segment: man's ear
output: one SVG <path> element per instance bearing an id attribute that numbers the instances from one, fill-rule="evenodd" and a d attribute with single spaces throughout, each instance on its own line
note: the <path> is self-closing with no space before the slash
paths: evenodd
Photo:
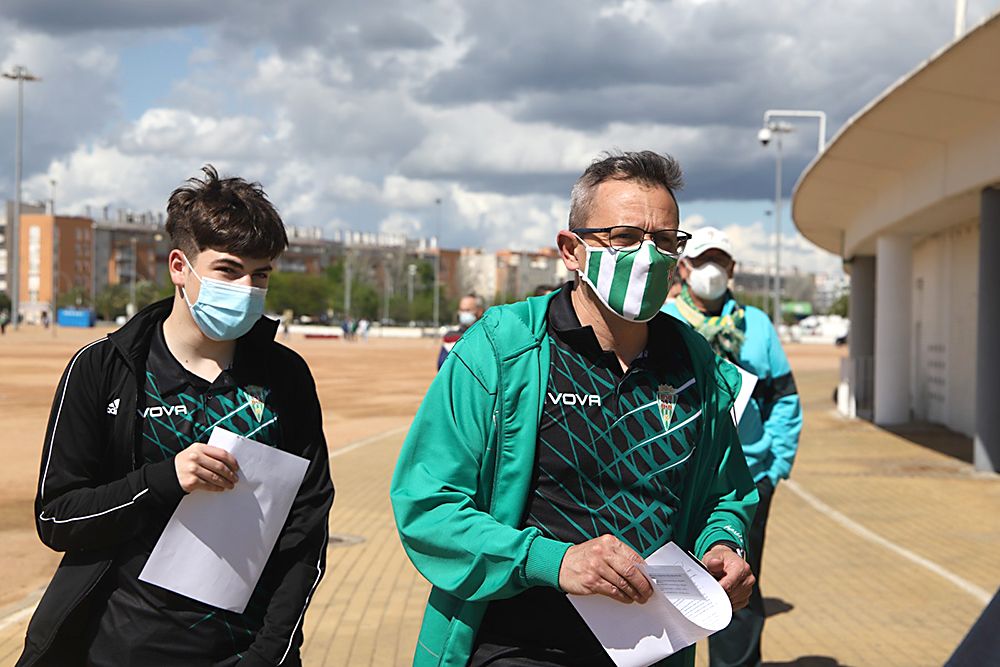
<path id="1" fill-rule="evenodd" d="M 567 270 L 574 274 L 581 269 L 580 262 L 576 255 L 576 251 L 581 242 L 579 238 L 569 230 L 562 230 L 558 232 L 556 240 L 558 249 L 561 257 Z"/>
<path id="2" fill-rule="evenodd" d="M 690 272 L 690 266 L 688 260 L 684 257 L 679 258 L 679 259 L 675 269 L 682 282 L 686 283 Z"/>
<path id="3" fill-rule="evenodd" d="M 171 282 L 177 287 L 183 287 L 185 283 L 185 275 L 184 270 L 187 264 L 184 253 L 178 248 L 171 250 L 168 256 L 168 268 Z"/>
<path id="4" fill-rule="evenodd" d="M 735 261 L 731 260 L 728 269 L 727 273 L 729 279 L 733 279 L 735 271 L 736 263 Z"/>

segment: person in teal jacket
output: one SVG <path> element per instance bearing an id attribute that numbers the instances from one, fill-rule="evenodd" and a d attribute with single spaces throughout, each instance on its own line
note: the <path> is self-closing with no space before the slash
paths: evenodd
<path id="1" fill-rule="evenodd" d="M 704 227 L 695 231 L 681 258 L 678 269 L 682 284 L 681 294 L 663 307 L 663 311 L 687 323 L 704 336 L 718 355 L 736 364 L 758 378 L 753 395 L 739 422 L 739 433 L 744 453 L 760 499 L 749 535 L 749 560 L 755 575 L 760 578 L 767 517 L 775 488 L 780 480 L 788 478 L 796 454 L 802 423 L 801 407 L 792 373 L 778 336 L 768 316 L 756 307 L 739 305 L 727 287 L 736 267 L 731 242 L 723 232 L 713 227 Z M 710 637 L 710 667 L 753 667 L 761 664 L 761 638 L 765 617 L 762 593 L 757 586 L 746 608 L 736 613 L 726 629 Z"/>
<path id="2" fill-rule="evenodd" d="M 550 294 L 491 309 L 457 342 L 428 390 L 400 452 L 389 493 L 401 542 L 413 565 L 433 584 L 412 664 L 449 666 L 562 665 L 609 665 L 610 659 L 571 607 L 564 593 L 605 595 L 626 604 L 646 602 L 653 592 L 637 564 L 670 540 L 699 557 L 727 591 L 736 610 L 746 604 L 755 581 L 742 554 L 757 498 L 729 410 L 741 385 L 737 368 L 715 356 L 701 335 L 658 312 L 665 299 L 669 275 L 688 235 L 677 229 L 678 213 L 673 191 L 680 186 L 680 170 L 671 158 L 647 152 L 611 154 L 591 165 L 573 188 L 569 228 L 556 237 L 563 261 L 578 278 Z M 694 646 L 663 660 L 662 665 L 693 665 Z"/>

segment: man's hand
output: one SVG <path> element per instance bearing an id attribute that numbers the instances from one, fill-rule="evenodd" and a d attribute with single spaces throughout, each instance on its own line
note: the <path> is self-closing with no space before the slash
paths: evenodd
<path id="1" fill-rule="evenodd" d="M 718 581 L 729 597 L 733 610 L 736 611 L 746 606 L 755 583 L 755 578 L 748 563 L 727 546 L 719 544 L 714 546 L 703 556 L 702 561 L 708 570 Z"/>
<path id="2" fill-rule="evenodd" d="M 197 489 L 215 492 L 220 492 L 232 489 L 237 481 L 238 464 L 233 456 L 225 450 L 202 443 L 194 443 L 176 455 L 174 459 L 175 470 L 181 487 L 187 494 Z"/>
<path id="3" fill-rule="evenodd" d="M 606 534 L 569 548 L 564 556 L 559 573 L 559 587 L 567 593 L 582 595 L 601 594 L 624 603 L 638 602 L 643 603 L 649 599 L 653 590 L 650 582 L 639 567 L 642 557 L 615 537 Z"/>

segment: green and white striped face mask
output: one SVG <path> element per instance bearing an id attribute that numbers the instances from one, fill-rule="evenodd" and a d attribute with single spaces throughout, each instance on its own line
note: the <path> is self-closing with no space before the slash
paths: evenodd
<path id="1" fill-rule="evenodd" d="M 583 243 L 587 253 L 585 270 L 578 272 L 583 281 L 587 283 L 606 307 L 618 316 L 630 321 L 645 322 L 653 318 L 664 304 L 668 293 L 670 272 L 677 263 L 677 258 L 658 251 L 652 241 L 647 239 L 636 249 L 618 249 L 607 247 L 593 247 Z"/>

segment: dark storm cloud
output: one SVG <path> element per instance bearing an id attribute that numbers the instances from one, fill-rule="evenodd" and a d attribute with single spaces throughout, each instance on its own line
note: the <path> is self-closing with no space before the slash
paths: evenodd
<path id="1" fill-rule="evenodd" d="M 610 3 L 569 0 L 539 4 L 521 0 L 506 3 L 470 2 L 463 29 L 470 48 L 455 66 L 434 76 L 421 91 L 421 100 L 446 108 L 479 102 L 498 103 L 516 120 L 597 133 L 617 124 L 663 124 L 666 145 L 674 127 L 698 132 L 702 140 L 684 150 L 690 184 L 688 197 L 737 198 L 762 196 L 773 179 L 771 150 L 763 152 L 753 139 L 765 108 L 824 109 L 829 117 L 829 137 L 868 101 L 950 39 L 948 7 L 932 2 L 843 3 L 826 5 L 802 1 L 762 2 L 651 3 L 641 19 L 604 11 Z M 786 146 L 786 192 L 815 151 L 813 139 Z M 495 175 L 495 188 L 507 191 L 513 181 L 505 173 Z M 815 125 L 796 123 L 797 132 L 815 137 Z M 487 173 L 476 177 L 482 187 L 490 187 Z M 525 187 L 549 180 L 522 179 Z"/>
<path id="2" fill-rule="evenodd" d="M 72 33 L 99 30 L 162 28 L 173 28 L 212 22 L 226 16 L 229 8 L 236 4 L 219 0 L 207 3 L 202 0 L 174 0 L 158 2 L 123 2 L 119 0 L 5 0 L 0 6 L 0 15 L 24 27 L 49 34 Z"/>
<path id="3" fill-rule="evenodd" d="M 717 48 L 697 53 L 647 24 L 635 24 L 620 16 L 600 17 L 599 10 L 608 3 L 582 2 L 575 0 L 541 3 L 518 1 L 502 3 L 474 2 L 469 4 L 466 28 L 472 47 L 456 68 L 441 73 L 428 84 L 423 96 L 426 101 L 437 104 L 458 104 L 476 101 L 509 101 L 524 93 L 537 92 L 555 93 L 632 84 L 680 85 L 697 83 L 709 86 L 729 78 L 735 74 L 727 65 L 727 54 Z M 698 41 L 704 41 L 709 35 L 700 35 Z"/>
<path id="4" fill-rule="evenodd" d="M 360 33 L 361 41 L 365 46 L 377 50 L 421 50 L 433 48 L 441 43 L 428 29 L 415 21 L 406 17 L 392 15 L 372 18 L 368 20 L 361 26 Z"/>
<path id="5" fill-rule="evenodd" d="M 330 170 L 358 176 L 378 187 L 386 173 L 444 182 L 483 193 L 552 195 L 562 200 L 586 163 L 580 149 L 645 148 L 676 154 L 687 174 L 684 199 L 769 198 L 773 193 L 774 149 L 761 149 L 754 136 L 766 108 L 810 108 L 828 111 L 830 137 L 851 114 L 950 39 L 950 4 L 931 0 L 813 2 L 805 0 L 622 2 L 607 0 L 453 0 L 357 2 L 353 0 L 266 2 L 156 0 L 148 2 L 0 0 L 0 55 L 10 62 L 3 45 L 26 31 L 52 37 L 51 52 L 76 55 L 90 38 L 115 54 L 114 31 L 134 31 L 129 37 L 176 26 L 204 26 L 205 45 L 187 83 L 197 91 L 172 95 L 169 106 L 212 118 L 237 113 L 259 116 L 268 136 L 257 159 L 277 170 L 283 161 L 299 161 L 320 179 Z M 47 81 L 30 89 L 26 174 L 42 169 L 48 161 L 98 137 L 120 146 L 114 73 L 93 65 L 71 67 L 65 54 L 55 63 L 27 60 Z M 815 125 L 804 121 L 785 145 L 785 193 L 815 151 Z M 0 127 L 13 127 L 11 109 L 0 100 Z M 0 133 L 0 149 L 8 154 L 13 132 Z M 205 93 L 206 105 L 195 108 L 195 92 Z M 483 106 L 504 117 L 501 121 L 480 112 Z M 448 150 L 449 159 L 432 159 L 441 147 Z M 313 184 L 307 179 L 300 191 L 305 198 Z M 240 95 L 258 105 L 248 112 Z M 12 169 L 0 165 L 0 180 Z"/>

